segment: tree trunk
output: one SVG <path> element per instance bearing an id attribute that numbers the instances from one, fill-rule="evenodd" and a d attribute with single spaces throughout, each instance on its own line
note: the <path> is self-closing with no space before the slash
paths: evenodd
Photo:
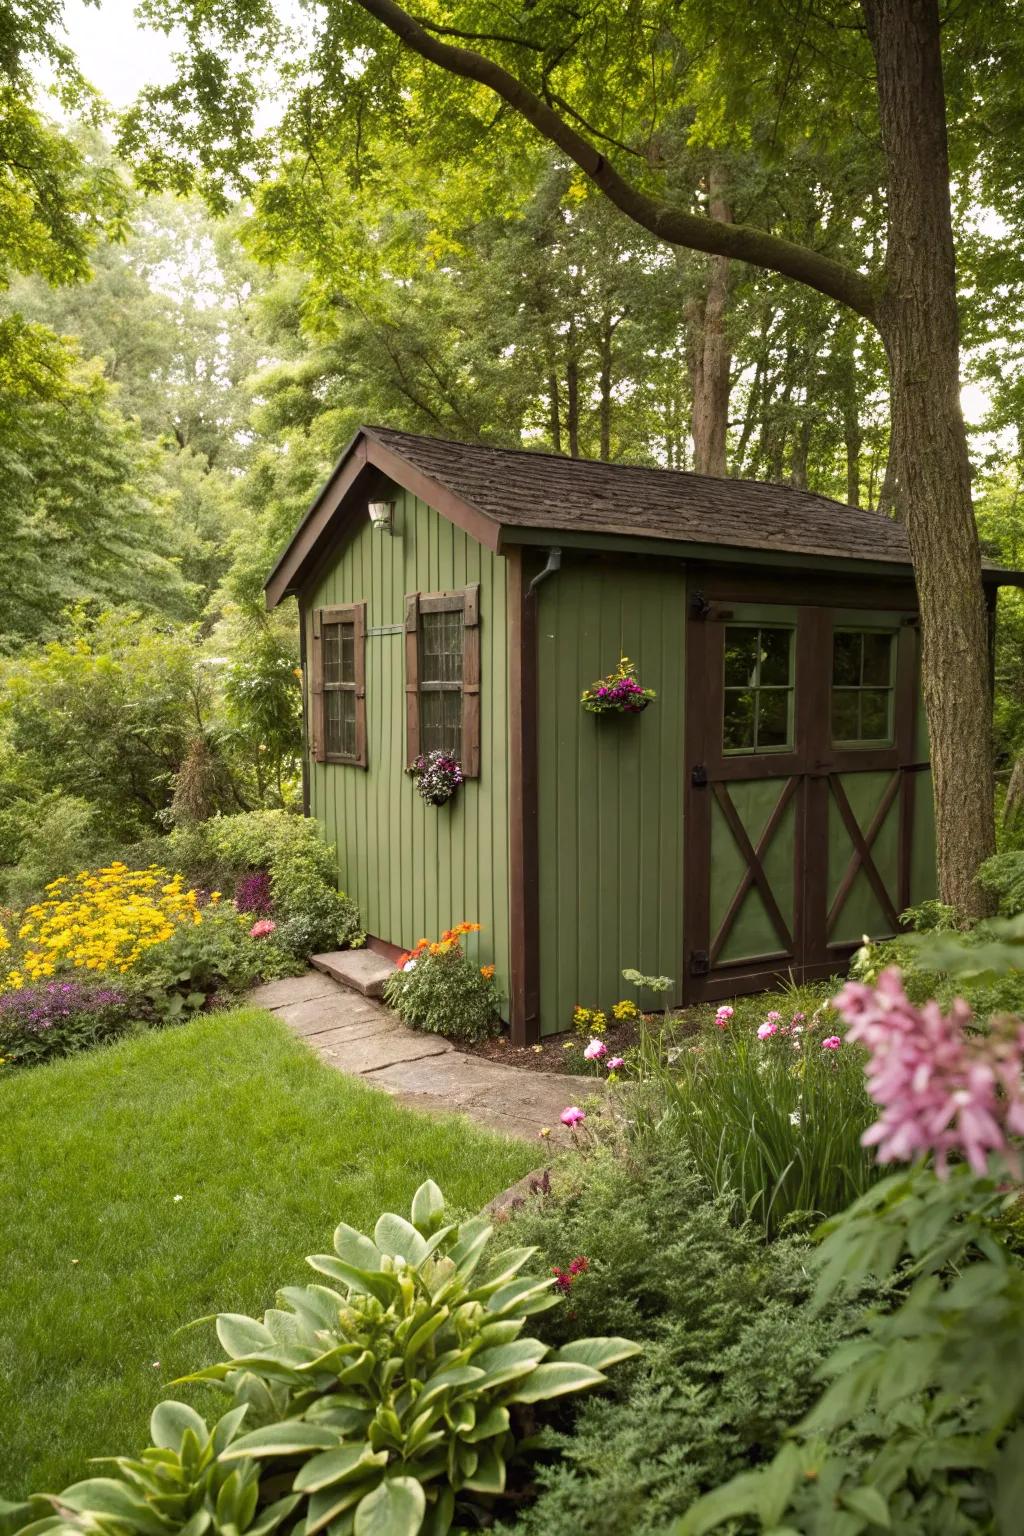
<path id="1" fill-rule="evenodd" d="M 549 427 L 552 443 L 553 452 L 558 454 L 562 453 L 559 390 L 559 382 L 556 374 L 552 372 L 548 382 L 549 404 Z"/>
<path id="2" fill-rule="evenodd" d="M 808 471 L 809 453 L 814 424 L 813 409 L 809 399 L 805 403 L 805 410 L 794 437 L 791 453 L 790 484 L 799 489 L 806 489 L 808 482 Z"/>
<path id="3" fill-rule="evenodd" d="M 609 462 L 611 455 L 612 377 L 614 324 L 609 308 L 605 306 L 602 315 L 600 338 L 599 404 L 598 408 L 600 441 L 599 456 L 602 461 Z"/>
<path id="4" fill-rule="evenodd" d="M 568 438 L 568 449 L 570 457 L 577 458 L 580 452 L 579 435 L 580 416 L 579 411 L 579 371 L 577 351 L 577 337 L 575 321 L 571 321 L 568 338 L 569 344 L 566 366 L 566 402 L 565 421 Z"/>
<path id="5" fill-rule="evenodd" d="M 694 449 L 694 470 L 699 473 L 718 476 L 726 475 L 726 448 L 729 404 L 731 355 L 726 334 L 725 322 L 730 284 L 730 261 L 724 256 L 711 256 L 708 265 L 708 283 L 703 305 L 697 305 L 698 329 L 693 341 L 692 391 L 692 433 Z M 708 178 L 709 202 L 712 217 L 731 223 L 731 211 L 726 195 L 726 185 L 721 167 L 713 163 Z"/>
<path id="6" fill-rule="evenodd" d="M 938 0 L 861 0 L 877 68 L 879 112 L 888 171 L 888 234 L 884 290 L 879 301 L 878 325 L 889 362 L 896 471 L 916 575 L 923 636 L 922 676 L 931 745 L 941 899 L 971 916 L 984 914 L 989 903 L 974 881 L 978 864 L 994 850 L 994 791 L 987 607 L 981 580 L 980 553 L 971 500 L 970 468 L 959 394 L 959 339 Z"/>

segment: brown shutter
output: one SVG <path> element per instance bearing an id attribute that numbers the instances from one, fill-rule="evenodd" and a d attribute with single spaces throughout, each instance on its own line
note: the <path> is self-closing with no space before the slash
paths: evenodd
<path id="1" fill-rule="evenodd" d="M 355 693 L 356 764 L 367 767 L 366 699 L 365 662 L 366 605 L 364 600 L 352 606 L 354 653 Z"/>
<path id="2" fill-rule="evenodd" d="M 326 759 L 326 751 L 324 721 L 322 631 L 322 609 L 314 609 L 312 613 L 311 683 L 312 706 L 311 713 L 312 732 L 311 751 L 314 761 L 322 764 Z"/>
<path id="3" fill-rule="evenodd" d="M 419 657 L 419 639 L 418 628 L 420 593 L 406 594 L 405 605 L 405 673 L 406 712 L 406 766 L 411 767 L 420 753 Z"/>
<path id="4" fill-rule="evenodd" d="M 468 586 L 465 590 L 463 610 L 463 643 L 462 764 L 464 775 L 471 778 L 480 777 L 480 656 L 479 583 Z"/>

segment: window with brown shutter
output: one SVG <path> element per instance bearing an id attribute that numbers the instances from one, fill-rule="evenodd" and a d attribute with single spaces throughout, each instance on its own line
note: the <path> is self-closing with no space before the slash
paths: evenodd
<path id="1" fill-rule="evenodd" d="M 479 583 L 462 589 L 437 593 L 413 593 L 406 596 L 406 682 L 407 762 L 410 766 L 420 754 L 440 749 L 458 758 L 466 777 L 479 777 L 480 749 L 480 682 Z"/>
<path id="2" fill-rule="evenodd" d="M 365 702 L 365 602 L 316 609 L 313 613 L 312 682 L 313 710 L 313 754 L 316 761 L 352 764 L 365 767 L 367 762 Z"/>

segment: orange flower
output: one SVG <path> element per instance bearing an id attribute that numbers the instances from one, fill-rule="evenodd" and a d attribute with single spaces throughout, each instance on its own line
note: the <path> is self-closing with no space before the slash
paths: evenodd
<path id="1" fill-rule="evenodd" d="M 396 960 L 395 964 L 397 969 L 402 969 L 411 957 L 410 952 L 403 952 Z"/>
<path id="2" fill-rule="evenodd" d="M 489 980 L 493 978 L 495 973 L 495 964 L 489 964 L 480 967 L 480 973 L 484 978 Z"/>

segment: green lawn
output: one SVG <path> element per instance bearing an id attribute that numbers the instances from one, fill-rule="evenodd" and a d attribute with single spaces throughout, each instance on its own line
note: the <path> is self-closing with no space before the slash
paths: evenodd
<path id="1" fill-rule="evenodd" d="M 538 1149 L 478 1132 L 459 1119 L 437 1120 L 397 1107 L 386 1096 L 325 1067 L 269 1014 L 247 1009 L 135 1039 L 0 1081 L 2 1308 L 0 1323 L 0 1494 L 57 1489 L 86 1474 L 87 1457 L 141 1448 L 150 1409 L 164 1395 L 190 1396 L 189 1389 L 163 1390 L 166 1381 L 220 1353 L 210 1325 L 174 1337 L 180 1325 L 216 1310 L 256 1313 L 271 1303 L 276 1287 L 310 1277 L 303 1256 L 329 1248 L 337 1221 L 371 1228 L 382 1208 L 405 1211 L 417 1185 L 431 1175 L 453 1204 L 474 1210 L 538 1163 Z M 190 1395 L 201 1410 L 205 1388 Z"/>

